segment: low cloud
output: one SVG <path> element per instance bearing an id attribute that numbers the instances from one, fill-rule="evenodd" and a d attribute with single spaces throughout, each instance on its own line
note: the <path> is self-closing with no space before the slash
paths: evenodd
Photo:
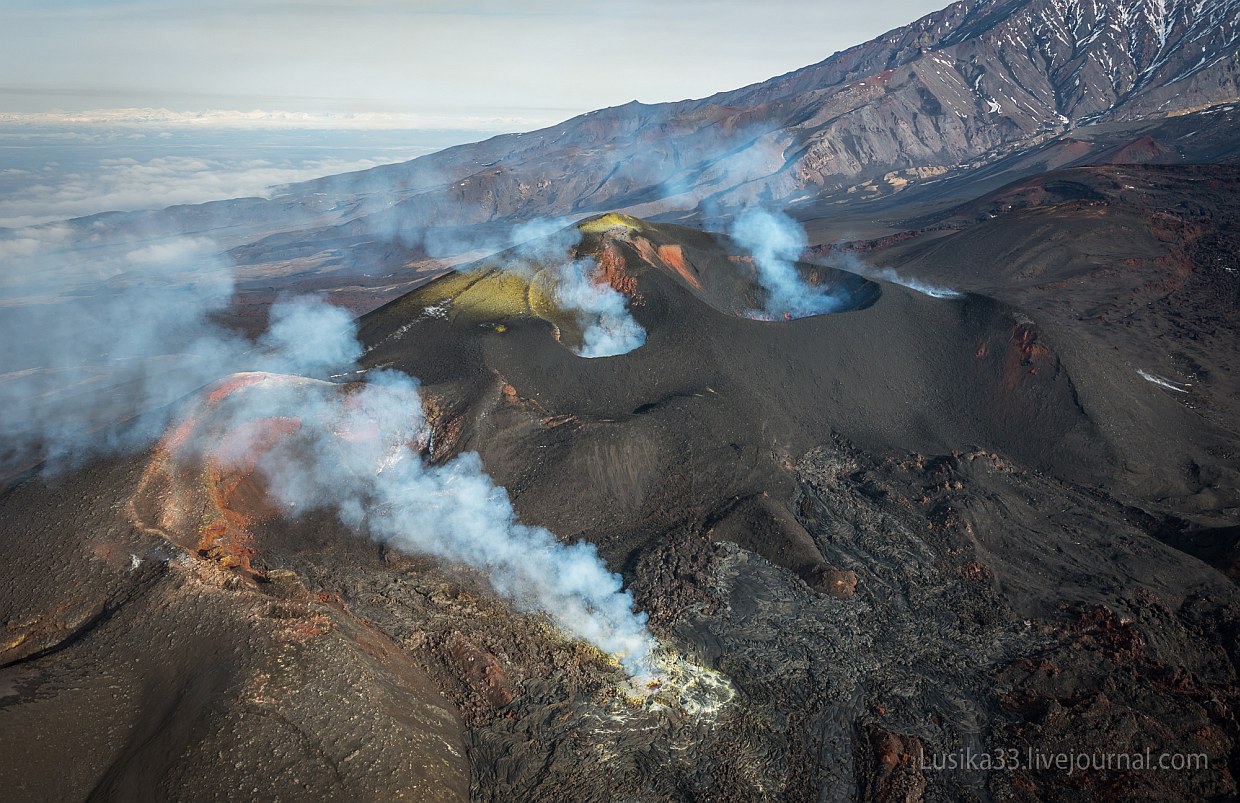
<path id="1" fill-rule="evenodd" d="M 273 187 L 328 175 L 364 169 L 393 161 L 380 158 L 352 159 L 326 158 L 281 165 L 264 159 L 231 160 L 170 155 L 151 158 L 106 158 L 67 170 L 56 164 L 6 171 L 0 178 L 9 189 L 0 198 L 0 226 L 11 228 L 42 224 L 108 211 L 129 211 L 242 197 L 267 196 Z"/>
<path id="2" fill-rule="evenodd" d="M 155 127 L 257 130 L 281 129 L 310 130 L 432 130 L 519 131 L 555 124 L 562 116 L 431 114 L 376 112 L 298 112 L 278 110 L 210 110 L 182 112 L 159 108 L 117 108 L 70 112 L 0 112 L 0 126 L 117 126 L 138 128 Z"/>

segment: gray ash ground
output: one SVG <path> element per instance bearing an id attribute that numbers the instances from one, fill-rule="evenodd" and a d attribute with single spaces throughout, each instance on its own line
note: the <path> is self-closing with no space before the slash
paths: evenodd
<path id="1" fill-rule="evenodd" d="M 650 334 L 643 348 L 619 358 L 583 361 L 562 345 L 548 320 L 492 303 L 485 315 L 456 303 L 444 318 L 420 314 L 440 301 L 435 282 L 363 318 L 366 367 L 391 366 L 421 377 L 435 430 L 434 461 L 474 448 L 527 522 L 546 525 L 566 540 L 588 539 L 625 579 L 670 659 L 667 682 L 657 689 L 632 683 L 610 658 L 492 595 L 479 573 L 396 552 L 349 532 L 328 514 L 251 522 L 252 573 L 193 546 L 198 533 L 162 531 L 159 511 L 174 504 L 209 518 L 208 498 L 149 481 L 151 455 L 95 463 L 53 480 L 25 482 L 0 498 L 8 532 L 0 595 L 6 625 L 0 653 L 0 783 L 15 799 L 236 800 L 262 799 L 687 800 L 1224 800 L 1234 798 L 1240 758 L 1236 668 L 1240 655 L 1240 593 L 1228 573 L 1237 506 L 1234 423 L 1222 381 L 1202 387 L 1199 406 L 1142 378 L 1130 363 L 1148 329 L 1099 326 L 1045 304 L 1050 285 L 989 275 L 1008 291 L 938 300 L 887 283 L 864 309 L 786 323 L 744 320 L 728 310 L 751 308 L 740 267 L 707 235 L 644 223 L 587 236 L 580 247 L 610 265 L 609 279 L 634 293 L 633 313 Z M 1208 770 L 1173 772 L 924 769 L 922 758 L 1009 749 L 1074 752 L 1181 752 L 1207 755 Z M 1141 270 L 1197 275 L 1204 256 L 1160 263 L 1153 249 Z M 929 265 L 934 252 L 904 245 L 908 265 Z M 1210 311 L 1233 326 L 1236 310 L 1220 301 Z"/>

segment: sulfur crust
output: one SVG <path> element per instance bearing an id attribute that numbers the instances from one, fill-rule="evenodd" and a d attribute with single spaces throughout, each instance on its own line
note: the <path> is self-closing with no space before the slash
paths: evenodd
<path id="1" fill-rule="evenodd" d="M 628 215 L 612 212 L 578 223 L 578 229 L 584 233 L 601 233 L 616 228 L 626 228 L 632 230 L 641 230 L 642 222 L 638 219 Z"/>
<path id="2" fill-rule="evenodd" d="M 529 283 L 527 279 L 515 273 L 493 270 L 461 291 L 454 299 L 454 310 L 458 315 L 463 314 L 480 319 L 491 319 L 524 316 L 529 314 L 528 293 Z"/>

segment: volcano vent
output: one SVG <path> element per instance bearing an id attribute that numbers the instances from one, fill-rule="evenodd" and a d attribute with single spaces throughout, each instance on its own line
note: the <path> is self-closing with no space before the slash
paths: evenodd
<path id="1" fill-rule="evenodd" d="M 245 374 L 227 378 L 209 390 L 162 442 L 133 505 L 145 526 L 168 534 L 169 539 L 223 565 L 251 572 L 256 549 L 250 526 L 277 513 L 292 517 L 321 509 L 333 509 L 343 524 L 395 548 L 481 569 L 498 592 L 526 610 L 544 611 L 564 630 L 601 648 L 633 674 L 646 671 L 653 642 L 618 575 L 609 572 L 590 543 L 562 544 L 548 530 L 519 523 L 505 490 L 492 484 L 476 454 L 466 452 L 439 466 L 426 461 L 432 435 L 415 382 L 402 375 L 378 373 L 351 387 L 275 374 Z"/>

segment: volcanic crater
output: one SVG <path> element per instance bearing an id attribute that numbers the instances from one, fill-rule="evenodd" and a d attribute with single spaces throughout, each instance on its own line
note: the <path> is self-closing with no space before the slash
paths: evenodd
<path id="1" fill-rule="evenodd" d="M 626 582 L 664 649 L 665 685 L 638 689 L 612 657 L 495 596 L 479 572 L 366 540 L 326 510 L 278 516 L 256 468 L 273 445 L 298 438 L 304 424 L 284 411 L 239 422 L 226 414 L 230 401 L 292 385 L 347 398 L 358 387 L 267 375 L 237 375 L 210 388 L 150 456 L 96 462 L 49 485 L 31 481 L 6 493 L 2 506 L 17 535 L 4 589 L 8 720 L 39 736 L 0 781 L 67 797 L 120 796 L 138 788 L 215 790 L 220 800 L 266 785 L 339 800 L 423 793 L 443 800 L 814 799 L 866 789 L 871 797 L 978 795 L 978 778 L 966 772 L 925 773 L 914 759 L 985 742 L 1147 746 L 1137 722 L 1158 719 L 1164 743 L 1201 750 L 1225 768 L 1236 753 L 1234 648 L 1240 596 L 1226 576 L 1150 534 L 1178 510 L 1160 500 L 1198 499 L 1198 510 L 1236 507 L 1235 459 L 1206 449 L 1227 435 L 1136 373 L 1117 352 L 1083 347 L 1058 320 L 976 292 L 941 298 L 825 265 L 798 264 L 805 281 L 831 285 L 851 300 L 845 312 L 791 320 L 755 321 L 744 314 L 763 302 L 750 265 L 727 237 L 610 214 L 577 225 L 568 259 L 590 260 L 648 334 L 641 348 L 606 360 L 574 354 L 582 322 L 546 300 L 528 244 L 432 282 L 360 319 L 364 356 L 353 378 L 387 370 L 418 377 L 430 432 L 410 446 L 431 465 L 474 450 L 527 524 L 546 526 L 565 542 L 589 541 Z M 1087 798 L 1194 790 L 1208 798 L 1236 793 L 1230 774 L 1150 778 L 1123 773 L 1081 781 Z M 1066 795 L 1061 778 L 1022 771 L 993 781 L 997 795 Z M 341 449 L 366 436 L 365 427 L 332 432 Z"/>

